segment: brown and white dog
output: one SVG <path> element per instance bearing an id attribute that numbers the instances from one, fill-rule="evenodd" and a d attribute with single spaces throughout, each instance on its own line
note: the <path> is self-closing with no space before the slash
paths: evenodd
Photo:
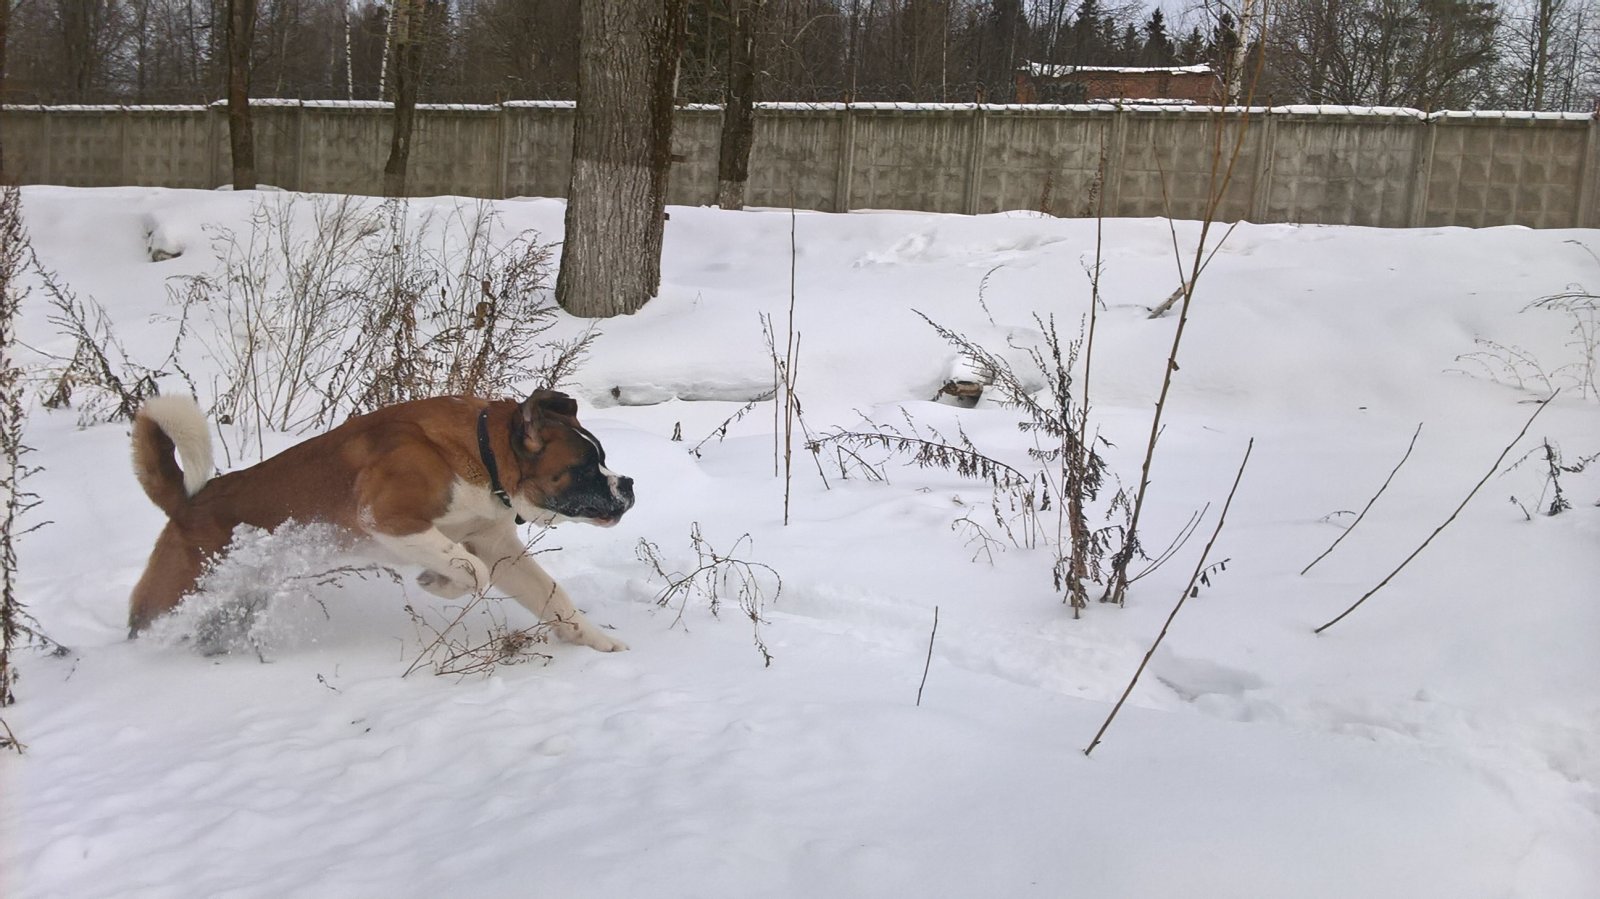
<path id="1" fill-rule="evenodd" d="M 136 474 L 147 495 L 170 518 L 130 599 L 130 637 L 191 593 L 205 565 L 225 550 L 237 525 L 244 524 L 270 530 L 288 521 L 329 523 L 349 533 L 356 545 L 368 543 L 424 570 L 417 582 L 430 592 L 450 599 L 493 586 L 553 625 L 560 638 L 610 653 L 627 647 L 589 622 L 574 606 L 568 595 L 529 555 L 515 528 L 524 519 L 547 525 L 562 520 L 580 520 L 605 526 L 613 524 L 634 504 L 632 480 L 609 471 L 600 442 L 577 422 L 575 402 L 563 393 L 540 389 L 524 402 L 443 396 L 390 406 L 360 416 L 248 468 L 211 478 L 214 466 L 208 428 L 199 407 L 187 397 L 156 397 L 144 403 L 133 425 L 133 454 Z"/>

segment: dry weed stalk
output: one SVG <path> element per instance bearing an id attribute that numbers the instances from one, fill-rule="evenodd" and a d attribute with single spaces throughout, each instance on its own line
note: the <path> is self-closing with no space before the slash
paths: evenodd
<path id="1" fill-rule="evenodd" d="M 1544 508 L 1543 514 L 1552 517 L 1570 510 L 1572 505 L 1560 481 L 1562 474 L 1582 474 L 1591 464 L 1600 459 L 1600 453 L 1580 457 L 1571 463 L 1565 460 L 1559 446 L 1546 437 L 1539 446 L 1531 450 L 1506 470 L 1518 468 L 1530 459 L 1537 457 L 1544 466 L 1544 480 L 1541 492 L 1535 506 Z M 1549 505 L 1545 507 L 1545 497 L 1553 492 Z M 1531 520 L 1531 516 L 1524 507 L 1524 516 Z M 1511 500 L 1521 506 L 1520 502 L 1513 496 Z"/>
<path id="2" fill-rule="evenodd" d="M 636 557 L 650 567 L 666 584 L 655 598 L 657 605 L 667 607 L 677 602 L 678 610 L 672 626 L 682 623 L 690 598 L 703 599 L 712 615 L 718 618 L 723 598 L 731 594 L 752 625 L 754 643 L 764 662 L 764 667 L 769 667 L 774 659 L 762 638 L 763 613 L 767 604 L 776 602 L 782 591 L 782 581 L 775 569 L 764 563 L 751 561 L 738 557 L 742 546 L 748 549 L 754 543 L 748 533 L 741 535 L 727 552 L 718 551 L 704 538 L 698 521 L 690 526 L 690 546 L 696 557 L 694 566 L 687 571 L 669 567 L 658 544 L 641 538 L 636 547 Z"/>
<path id="3" fill-rule="evenodd" d="M 537 648 L 549 644 L 552 631 L 561 621 L 539 622 L 527 627 L 515 628 L 510 625 L 503 606 L 504 598 L 481 588 L 466 594 L 458 604 L 446 604 L 444 614 L 429 607 L 419 610 L 409 602 L 404 607 L 416 630 L 422 647 L 401 677 L 407 676 L 425 667 L 430 668 L 436 676 L 488 676 L 500 667 L 536 662 L 548 663 L 553 657 Z M 524 556 L 553 551 L 557 548 L 535 549 L 549 531 L 536 530 L 533 537 L 522 549 Z M 512 564 L 510 559 L 495 564 Z"/>
<path id="4" fill-rule="evenodd" d="M 1074 377 L 1080 354 L 1092 346 L 1093 326 L 1075 341 L 1062 341 L 1053 317 L 1034 318 L 1044 338 L 1044 346 L 1024 348 L 1031 363 L 1048 387 L 1048 402 L 1042 402 L 1004 358 L 960 334 L 923 317 L 993 389 L 998 405 L 1024 413 L 1018 429 L 1035 436 L 1035 446 L 1028 455 L 1042 464 L 1039 487 L 1023 498 L 1026 508 L 1036 499 L 1039 513 L 1056 509 L 1056 531 L 1050 543 L 1055 551 L 1052 579 L 1077 618 L 1087 603 L 1087 583 L 1101 579 L 1103 560 L 1114 542 L 1128 532 L 1122 523 L 1096 528 L 1089 523 L 1089 510 L 1100 498 L 1109 469 L 1098 448 L 1105 441 L 1089 433 L 1086 379 L 1081 403 L 1074 397 Z M 1092 304 L 1098 305 L 1099 254 L 1091 272 Z M 1119 492 L 1112 500 L 1107 514 L 1114 517 L 1126 509 L 1125 497 Z M 1085 357 L 1083 376 L 1087 378 L 1089 360 Z"/>
<path id="5" fill-rule="evenodd" d="M 487 203 L 459 206 L 443 221 L 428 213 L 415 222 L 408 204 L 397 200 L 370 210 L 355 198 L 318 199 L 309 212 L 309 236 L 303 237 L 295 198 L 258 204 L 245 236 L 220 228 L 212 235 L 223 264 L 216 274 L 183 279 L 172 291 L 185 321 L 196 312 L 212 326 L 200 343 L 224 370 L 214 410 L 221 421 L 240 425 L 260 450 L 264 430 L 295 432 L 323 427 L 383 405 L 439 394 L 501 395 L 533 385 L 551 387 L 571 376 L 595 336 L 592 331 L 565 342 L 546 343 L 539 338 L 555 321 L 555 309 L 548 301 L 549 248 L 528 231 L 501 243 L 496 234 L 497 218 Z"/>
<path id="6" fill-rule="evenodd" d="M 1162 381 L 1141 466 L 1139 482 L 1129 510 L 1126 535 L 1122 545 L 1112 558 L 1102 602 L 1124 603 L 1127 588 L 1131 581 L 1126 572 L 1134 556 L 1140 554 L 1140 522 L 1149 489 L 1151 468 L 1162 430 L 1162 421 L 1174 374 L 1178 369 L 1178 357 L 1200 275 L 1237 224 L 1230 225 L 1216 245 L 1209 248 L 1207 243 L 1221 205 L 1233 180 L 1238 160 L 1251 124 L 1251 106 L 1261 74 L 1262 57 L 1258 56 L 1255 69 L 1245 93 L 1244 107 L 1237 107 L 1239 119 L 1231 149 L 1224 139 L 1227 107 L 1222 108 L 1212 119 L 1212 141 L 1206 200 L 1197 243 L 1186 270 L 1184 259 L 1171 214 L 1171 195 L 1164 168 L 1160 168 L 1162 195 L 1180 281 L 1181 299 L 1178 318 L 1163 372 Z"/>
<path id="7" fill-rule="evenodd" d="M 801 334 L 795 329 L 797 257 L 796 210 L 791 196 L 790 219 L 790 251 L 789 298 L 783 356 L 779 358 L 775 346 L 776 333 L 769 316 L 764 316 L 763 327 L 774 368 L 774 396 L 782 395 L 782 439 L 781 454 L 784 485 L 783 524 L 788 526 L 790 515 L 794 434 L 796 420 L 800 415 L 800 404 L 795 392 L 797 382 Z M 778 463 L 777 447 L 775 447 L 775 475 Z"/>
<path id="8" fill-rule="evenodd" d="M 759 404 L 775 399 L 776 389 L 765 392 L 743 404 L 696 444 L 687 451 L 697 458 L 702 457 L 702 449 L 714 439 L 719 443 L 725 439 L 730 428 L 741 420 Z M 675 428 L 675 441 L 681 441 L 681 424 Z"/>
<path id="9" fill-rule="evenodd" d="M 501 598 L 479 590 L 468 594 L 467 600 L 445 617 L 432 615 L 409 604 L 404 607 L 417 631 L 422 647 L 401 677 L 407 676 L 424 667 L 430 667 L 436 676 L 488 676 L 501 667 L 533 662 L 548 663 L 553 657 L 537 648 L 548 644 L 554 622 L 543 622 L 524 628 L 511 628 L 503 611 Z M 482 635 L 477 634 L 471 625 L 474 617 L 483 625 Z"/>
<path id="10" fill-rule="evenodd" d="M 158 379 L 168 374 L 163 370 L 147 368 L 133 361 L 116 336 L 104 309 L 94 300 L 83 301 L 52 272 L 27 247 L 28 268 L 33 272 L 54 309 L 47 320 L 73 341 L 75 348 L 71 358 L 55 360 L 65 365 L 53 376 L 54 383 L 40 403 L 47 409 L 69 408 L 75 400 L 79 401 L 79 426 L 112 421 L 131 421 L 143 401 L 158 392 Z M 167 365 L 176 361 L 169 357 Z"/>
<path id="11" fill-rule="evenodd" d="M 0 710 L 15 703 L 15 653 L 27 646 L 53 649 L 55 654 L 64 654 L 65 649 L 44 635 L 16 591 L 16 541 L 42 523 L 24 527 L 22 518 L 39 503 L 36 496 L 24 488 L 25 479 L 34 471 L 23 460 L 31 450 L 22 442 L 26 416 L 22 400 L 23 372 L 15 360 L 17 316 L 26 293 L 19 280 L 32 253 L 21 217 L 21 191 L 13 185 L 0 184 Z M 20 753 L 26 748 L 0 716 L 0 749 L 8 748 Z"/>

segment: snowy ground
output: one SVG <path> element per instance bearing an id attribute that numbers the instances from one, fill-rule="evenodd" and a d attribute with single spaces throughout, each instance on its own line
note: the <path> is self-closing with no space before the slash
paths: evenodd
<path id="1" fill-rule="evenodd" d="M 346 583 L 290 610 L 264 665 L 252 652 L 208 659 L 168 640 L 124 640 L 125 601 L 162 521 L 130 476 L 125 423 L 78 428 L 76 412 L 35 410 L 29 427 L 43 527 L 21 549 L 21 596 L 70 658 L 25 657 L 12 724 L 30 750 L 0 759 L 0 896 L 612 896 L 1587 897 L 1600 891 L 1600 466 L 1562 479 L 1574 509 L 1527 520 L 1548 485 L 1533 462 L 1495 476 L 1456 522 L 1380 594 L 1321 637 L 1311 633 L 1390 572 L 1456 506 L 1548 391 L 1532 374 L 1521 386 L 1459 357 L 1485 339 L 1524 352 L 1565 389 L 1510 457 L 1549 437 L 1572 459 L 1600 451 L 1600 402 L 1577 386 L 1571 318 L 1524 306 L 1576 283 L 1600 291 L 1596 231 L 1410 230 L 1240 225 L 1202 278 L 1153 475 L 1146 544 L 1163 546 L 1197 508 L 1222 499 L 1250 437 L 1256 449 L 1214 555 L 1231 563 L 1183 612 L 1102 746 L 1082 754 L 1186 583 L 1214 517 L 1172 562 L 1132 588 L 1125 609 L 1096 605 L 1075 621 L 1049 582 L 1050 553 L 1007 545 L 977 559 L 957 518 L 989 507 L 988 485 L 889 462 L 887 482 L 819 477 L 808 453 L 797 456 L 787 528 L 768 403 L 692 455 L 686 451 L 772 381 L 758 313 L 786 314 L 791 215 L 673 208 L 660 295 L 636 316 L 609 321 L 571 388 L 616 469 L 637 479 L 638 505 L 616 529 L 558 528 L 545 562 L 587 611 L 633 647 L 623 655 L 549 646 L 550 660 L 467 680 L 403 673 L 421 647 L 402 605 L 434 600 L 383 581 Z M 955 356 L 913 309 L 996 349 L 1037 337 L 1033 314 L 1053 315 L 1068 334 L 1086 312 L 1095 223 L 1037 215 L 801 214 L 794 220 L 800 396 L 812 431 L 911 417 L 1022 466 L 1030 443 L 1011 410 L 930 403 Z M 244 229 L 259 194 L 27 188 L 24 211 L 40 256 L 76 291 L 105 305 L 131 358 L 154 366 L 172 344 L 167 279 L 215 268 L 205 224 Z M 1165 220 L 1106 222 L 1104 298 L 1092 377 L 1096 419 L 1118 476 L 1134 483 L 1174 319 L 1145 316 L 1178 282 Z M 737 605 L 658 608 L 660 581 L 635 554 L 642 538 L 687 570 L 694 522 L 711 544 L 770 566 L 783 580 L 760 631 L 775 660 L 766 668 Z M 1352 537 L 1307 576 L 1298 575 L 1381 484 L 1423 421 L 1415 454 Z M 535 200 L 496 203 L 505 227 L 560 237 L 562 204 Z M 38 350 L 71 352 L 34 298 L 22 334 Z M 940 619 L 922 703 L 915 705 L 936 606 Z M 1178 222 L 1178 241 L 1189 253 L 1199 226 Z M 150 244 L 182 255 L 152 263 Z"/>

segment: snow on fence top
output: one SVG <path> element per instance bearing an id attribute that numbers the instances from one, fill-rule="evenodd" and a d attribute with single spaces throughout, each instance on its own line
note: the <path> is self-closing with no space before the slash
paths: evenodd
<path id="1" fill-rule="evenodd" d="M 1215 71 L 1209 64 L 1146 67 L 1134 66 L 1115 66 L 1069 65 L 1028 62 L 1018 67 L 1018 71 L 1025 71 L 1036 77 L 1058 78 L 1081 73 L 1134 74 L 1164 73 L 1169 74 L 1211 74 Z"/>

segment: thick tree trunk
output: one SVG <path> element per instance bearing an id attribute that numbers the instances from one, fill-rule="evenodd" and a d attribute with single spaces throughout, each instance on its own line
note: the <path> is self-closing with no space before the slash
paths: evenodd
<path id="1" fill-rule="evenodd" d="M 394 98 L 390 153 L 385 167 L 383 188 L 385 196 L 400 197 L 406 195 L 406 180 L 418 92 L 422 75 L 423 30 L 426 20 L 426 0 L 397 0 L 393 7 L 392 52 L 394 63 Z"/>
<path id="2" fill-rule="evenodd" d="M 744 206 L 754 128 L 753 104 L 756 63 L 756 18 L 764 0 L 730 0 L 731 28 L 728 34 L 727 82 L 724 97 L 719 154 L 717 205 L 724 209 L 740 209 Z"/>
<path id="3" fill-rule="evenodd" d="M 577 316 L 605 317 L 636 312 L 659 288 L 665 200 L 670 163 L 675 81 L 684 28 L 685 0 L 584 0 L 580 9 L 580 52 L 571 180 L 565 220 L 566 230 L 555 296 L 562 307 Z"/>
<path id="4" fill-rule="evenodd" d="M 230 145 L 232 160 L 232 182 L 234 190 L 250 190 L 257 187 L 252 120 L 249 104 L 250 76 L 250 49 L 252 45 L 256 15 L 255 0 L 229 0 L 226 34 L 226 52 L 228 63 L 228 82 L 227 103 Z"/>

